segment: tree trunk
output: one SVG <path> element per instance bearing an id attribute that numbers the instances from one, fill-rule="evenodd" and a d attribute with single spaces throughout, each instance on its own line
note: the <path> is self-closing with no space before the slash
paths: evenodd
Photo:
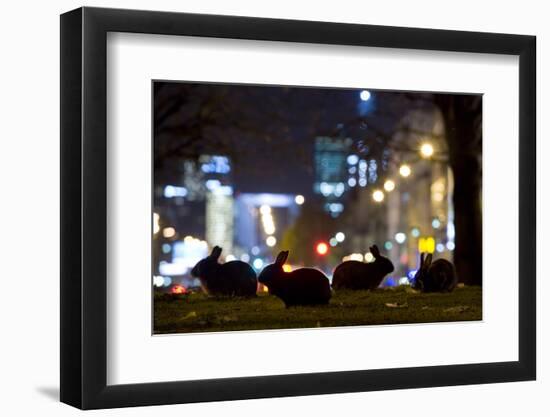
<path id="1" fill-rule="evenodd" d="M 453 200 L 455 215 L 454 221 L 455 227 L 455 240 L 454 261 L 459 281 L 469 285 L 482 285 L 482 212 L 481 191 L 482 187 L 481 166 L 481 126 L 480 122 L 481 98 L 476 96 L 460 96 L 442 95 L 436 98 L 436 102 L 439 106 L 445 123 L 445 134 L 449 149 L 449 161 L 454 177 L 454 187 Z"/>

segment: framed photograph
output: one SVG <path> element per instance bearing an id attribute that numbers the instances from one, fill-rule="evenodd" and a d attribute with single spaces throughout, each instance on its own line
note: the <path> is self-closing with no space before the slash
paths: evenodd
<path id="1" fill-rule="evenodd" d="M 530 36 L 271 19 L 93 8 L 81 8 L 61 15 L 61 402 L 88 409 L 534 380 L 536 375 L 535 37 Z"/>

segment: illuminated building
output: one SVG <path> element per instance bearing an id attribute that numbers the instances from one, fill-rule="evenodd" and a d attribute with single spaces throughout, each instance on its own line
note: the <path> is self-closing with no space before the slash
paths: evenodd
<path id="1" fill-rule="evenodd" d="M 314 192 L 322 196 L 325 201 L 325 209 L 335 217 L 344 211 L 344 206 L 342 197 L 348 186 L 348 165 L 347 160 L 353 145 L 353 140 L 349 138 L 316 137 L 314 147 L 315 178 L 314 187 Z"/>

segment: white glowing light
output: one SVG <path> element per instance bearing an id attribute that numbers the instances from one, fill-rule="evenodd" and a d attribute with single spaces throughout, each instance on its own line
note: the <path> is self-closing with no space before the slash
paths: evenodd
<path id="1" fill-rule="evenodd" d="M 348 181 L 348 185 L 351 187 L 355 187 L 357 183 L 356 179 L 354 178 L 349 178 Z"/>
<path id="2" fill-rule="evenodd" d="M 164 278 L 161 276 L 153 276 L 153 285 L 156 287 L 162 287 L 164 283 Z"/>
<path id="3" fill-rule="evenodd" d="M 343 242 L 345 239 L 345 234 L 342 232 L 338 232 L 337 234 L 336 232 L 335 239 L 339 242 Z"/>
<path id="4" fill-rule="evenodd" d="M 176 232 L 174 228 L 172 227 L 167 227 L 163 229 L 163 236 L 166 238 L 170 238 L 174 236 L 175 236 Z"/>
<path id="5" fill-rule="evenodd" d="M 347 163 L 350 165 L 356 165 L 358 163 L 359 159 L 359 157 L 357 155 L 353 154 L 349 155 L 348 155 L 347 159 Z"/>
<path id="6" fill-rule="evenodd" d="M 338 242 L 336 238 L 332 237 L 329 241 L 330 246 L 333 247 L 337 246 Z"/>
<path id="7" fill-rule="evenodd" d="M 384 199 L 384 193 L 380 190 L 375 190 L 372 195 L 373 200 L 378 203 L 383 201 Z"/>
<path id="8" fill-rule="evenodd" d="M 437 219 L 433 219 L 432 223 L 432 227 L 435 229 L 438 229 L 441 225 L 441 224 L 440 220 L 436 218 Z"/>
<path id="9" fill-rule="evenodd" d="M 449 251 L 453 251 L 455 249 L 455 245 L 454 242 L 449 241 L 446 246 Z"/>
<path id="10" fill-rule="evenodd" d="M 153 230 L 154 234 L 156 234 L 160 231 L 160 227 L 159 223 L 160 221 L 160 217 L 158 213 L 153 213 Z"/>
<path id="11" fill-rule="evenodd" d="M 234 255 L 230 254 L 226 256 L 225 261 L 228 262 L 236 260 L 236 257 Z"/>
<path id="12" fill-rule="evenodd" d="M 371 93 L 367 90 L 362 90 L 360 93 L 360 99 L 363 101 L 368 101 L 371 97 Z"/>
<path id="13" fill-rule="evenodd" d="M 302 195 L 296 195 L 295 198 L 295 202 L 297 205 L 301 205 L 304 204 L 305 200 L 304 196 Z"/>
<path id="14" fill-rule="evenodd" d="M 410 176 L 411 174 L 411 169 L 409 165 L 404 164 L 400 166 L 399 171 L 400 175 L 405 178 Z"/>
<path id="15" fill-rule="evenodd" d="M 386 180 L 384 184 L 384 189 L 388 192 L 390 192 L 394 190 L 395 188 L 395 182 L 391 180 Z"/>
<path id="16" fill-rule="evenodd" d="M 441 244 L 443 243 L 438 243 L 436 246 L 436 248 L 437 252 L 442 253 L 445 249 L 445 245 Z"/>
<path id="17" fill-rule="evenodd" d="M 271 207 L 267 205 L 262 205 L 260 208 L 260 213 L 263 215 L 267 215 L 271 213 Z"/>
<path id="18" fill-rule="evenodd" d="M 268 236 L 266 240 L 266 245 L 270 247 L 272 247 L 276 245 L 277 241 L 277 239 L 273 236 Z"/>
<path id="19" fill-rule="evenodd" d="M 416 238 L 420 236 L 420 230 L 416 227 L 411 230 L 411 235 Z"/>
<path id="20" fill-rule="evenodd" d="M 250 256 L 246 253 L 245 253 L 240 256 L 240 260 L 244 262 L 249 262 L 250 260 Z"/>
<path id="21" fill-rule="evenodd" d="M 258 258 L 256 258 L 253 262 L 253 267 L 258 270 L 262 268 L 264 263 L 262 259 Z"/>
<path id="22" fill-rule="evenodd" d="M 396 242 L 400 244 L 404 243 L 406 239 L 406 237 L 405 233 L 401 232 L 397 232 L 399 233 L 396 233 L 395 238 Z"/>
<path id="23" fill-rule="evenodd" d="M 375 258 L 374 256 L 371 252 L 367 252 L 364 257 L 365 261 L 365 262 L 369 263 L 374 262 Z"/>
<path id="24" fill-rule="evenodd" d="M 424 143 L 421 145 L 420 152 L 422 157 L 425 158 L 429 158 L 434 155 L 434 150 L 433 146 L 429 143 Z"/>

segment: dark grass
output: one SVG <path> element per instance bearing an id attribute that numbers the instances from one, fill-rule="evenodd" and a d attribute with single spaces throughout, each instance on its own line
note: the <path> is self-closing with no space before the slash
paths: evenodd
<path id="1" fill-rule="evenodd" d="M 264 295 L 249 299 L 241 298 L 212 298 L 200 293 L 177 295 L 156 293 L 154 299 L 154 334 L 275 329 L 330 327 L 362 325 L 420 323 L 482 320 L 482 291 L 480 287 L 464 287 L 455 289 L 453 293 L 427 294 L 416 292 L 408 287 L 400 287 L 393 289 L 383 289 L 372 291 L 335 291 L 329 305 L 325 306 L 285 308 L 284 303 L 274 296 Z"/>

